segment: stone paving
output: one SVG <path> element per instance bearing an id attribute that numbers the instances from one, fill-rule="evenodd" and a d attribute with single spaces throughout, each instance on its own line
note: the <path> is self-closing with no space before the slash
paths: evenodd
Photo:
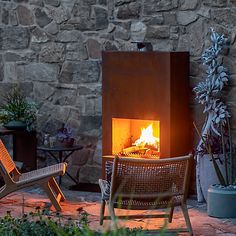
<path id="1" fill-rule="evenodd" d="M 97 230 L 102 231 L 111 227 L 111 222 L 108 220 L 104 221 L 104 226 L 99 226 L 100 193 L 73 191 L 68 190 L 64 185 L 62 188 L 68 200 L 62 203 L 62 210 L 63 217 L 67 218 L 72 217 L 72 219 L 77 220 L 81 211 L 86 211 L 89 215 L 89 223 L 91 228 Z M 236 219 L 218 219 L 207 216 L 206 211 L 206 204 L 197 203 L 195 199 L 190 199 L 188 202 L 189 213 L 193 228 L 194 235 L 199 236 L 231 236 L 236 235 Z M 21 216 L 25 212 L 34 211 L 38 205 L 42 208 L 51 206 L 50 202 L 42 191 L 37 188 L 31 188 L 23 191 L 20 191 L 13 193 L 6 197 L 0 200 L 0 216 L 3 216 L 7 211 L 11 211 L 13 216 Z M 163 219 L 149 219 L 141 220 L 137 219 L 137 220 L 124 221 L 120 220 L 118 225 L 132 228 L 137 227 L 143 227 L 143 229 L 155 230 L 163 226 Z M 174 213 L 173 222 L 167 226 L 170 229 L 181 228 L 185 227 L 184 219 L 181 210 L 177 208 Z M 120 210 L 117 214 L 128 214 L 130 213 L 124 210 Z M 186 233 L 179 233 L 176 235 L 189 235 Z M 144 215 L 147 211 L 138 212 Z M 177 234 L 170 233 L 166 235 L 175 235 Z M 154 235 L 158 235 L 158 233 L 154 231 Z"/>

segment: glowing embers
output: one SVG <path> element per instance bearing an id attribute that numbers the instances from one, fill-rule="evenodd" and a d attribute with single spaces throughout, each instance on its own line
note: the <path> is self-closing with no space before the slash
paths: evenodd
<path id="1" fill-rule="evenodd" d="M 148 120 L 126 119 L 112 118 L 112 154 L 115 155 L 129 156 L 133 157 L 154 158 L 159 158 L 160 154 L 160 121 Z"/>

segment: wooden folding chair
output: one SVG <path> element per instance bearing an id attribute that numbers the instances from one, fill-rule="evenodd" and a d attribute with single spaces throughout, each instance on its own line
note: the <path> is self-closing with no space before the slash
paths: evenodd
<path id="1" fill-rule="evenodd" d="M 190 171 L 191 155 L 173 158 L 164 158 L 159 160 L 149 159 L 127 158 L 123 158 L 115 157 L 113 164 L 112 176 L 110 188 L 110 195 L 108 195 L 107 186 L 109 183 L 105 180 L 99 180 L 99 184 L 101 189 L 102 197 L 100 215 L 100 224 L 102 225 L 104 219 L 111 219 L 116 227 L 117 218 L 123 218 L 127 219 L 138 218 L 168 218 L 168 222 L 172 222 L 173 211 L 176 206 L 180 206 L 182 210 L 186 223 L 188 229 L 177 229 L 175 230 L 188 231 L 191 236 L 192 234 L 192 228 L 188 213 L 186 201 L 189 183 Z M 168 210 L 167 214 L 135 215 L 116 216 L 114 208 L 133 210 L 151 210 L 167 208 Z M 105 203 L 107 203 L 109 208 L 110 216 L 104 216 L 105 207 Z"/>
<path id="2" fill-rule="evenodd" d="M 32 171 L 25 173 L 20 173 L 16 167 L 16 166 L 9 154 L 2 141 L 0 139 L 0 173 L 4 179 L 5 185 L 0 188 L 0 199 L 13 192 L 33 185 L 37 185 L 43 189 L 46 193 L 57 211 L 61 211 L 60 201 L 64 201 L 65 197 L 57 183 L 54 177 L 60 175 L 64 175 L 66 169 L 67 163 L 62 163 L 50 166 Z"/>

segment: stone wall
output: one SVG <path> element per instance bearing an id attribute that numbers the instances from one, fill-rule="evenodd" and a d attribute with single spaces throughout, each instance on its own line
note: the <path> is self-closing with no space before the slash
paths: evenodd
<path id="1" fill-rule="evenodd" d="M 86 146 L 81 155 L 83 160 L 73 158 L 71 170 L 75 175 L 82 161 L 88 160 L 86 165 L 82 167 L 80 180 L 90 182 L 96 182 L 101 173 L 101 50 L 134 50 L 135 46 L 131 41 L 148 41 L 152 43 L 154 50 L 172 51 L 186 50 L 190 51 L 191 58 L 190 75 L 190 82 L 191 88 L 202 79 L 204 69 L 201 65 L 200 56 L 204 48 L 209 45 L 209 28 L 214 27 L 217 31 L 225 33 L 230 40 L 230 50 L 225 52 L 228 56 L 224 61 L 231 75 L 231 85 L 227 92 L 228 104 L 233 114 L 235 114 L 235 67 L 236 0 L 230 0 L 83 0 L 0 0 L 0 95 L 6 92 L 15 84 L 19 84 L 27 95 L 33 98 L 39 105 L 38 130 L 42 133 L 47 132 L 53 134 L 58 127 L 64 122 L 75 128 L 78 138 Z M 193 112 L 193 118 L 199 126 L 203 123 L 202 109 L 193 99 L 189 102 Z"/>

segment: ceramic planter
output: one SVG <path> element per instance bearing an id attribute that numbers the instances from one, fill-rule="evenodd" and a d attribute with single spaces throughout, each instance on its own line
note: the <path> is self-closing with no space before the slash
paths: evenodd
<path id="1" fill-rule="evenodd" d="M 221 218 L 236 218 L 236 188 L 230 187 L 223 187 L 219 185 L 211 185 L 208 190 L 207 200 L 207 212 L 209 216 L 211 216 Z"/>
<path id="2" fill-rule="evenodd" d="M 10 130 L 25 130 L 27 126 L 25 122 L 21 121 L 13 120 L 14 121 L 9 121 L 8 123 L 4 125 L 4 127 Z"/>
<path id="3" fill-rule="evenodd" d="M 199 173 L 200 185 L 203 196 L 206 201 L 207 201 L 207 195 L 208 189 L 210 186 L 211 185 L 220 183 L 216 175 L 215 170 L 212 163 L 210 155 L 206 154 L 199 160 Z M 220 169 L 224 176 L 225 176 L 225 173 L 224 164 L 221 164 L 224 162 L 224 158 L 223 155 L 220 155 L 221 163 L 218 159 L 217 162 L 218 164 Z"/>

